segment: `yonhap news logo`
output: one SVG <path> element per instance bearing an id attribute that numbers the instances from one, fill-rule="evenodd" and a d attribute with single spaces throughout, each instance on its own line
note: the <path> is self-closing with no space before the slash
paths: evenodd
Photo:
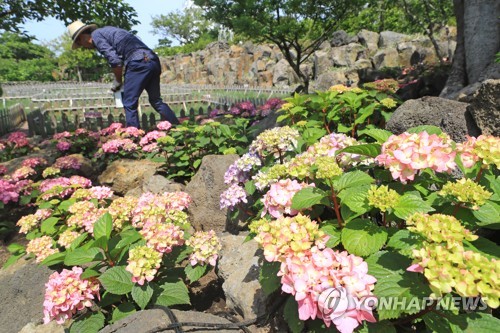
<path id="1" fill-rule="evenodd" d="M 378 298 L 374 295 L 359 298 L 353 295 L 344 287 L 340 286 L 335 288 L 328 288 L 321 293 L 318 299 L 318 307 L 321 312 L 333 320 L 340 317 L 348 311 L 352 310 L 365 311 L 370 312 L 376 309 L 381 310 L 401 310 L 405 312 L 420 311 L 432 305 L 436 310 L 449 310 L 458 309 L 468 311 L 487 310 L 487 305 L 484 298 L 478 297 L 462 297 L 449 295 L 442 298 L 420 297 L 382 297 Z"/>

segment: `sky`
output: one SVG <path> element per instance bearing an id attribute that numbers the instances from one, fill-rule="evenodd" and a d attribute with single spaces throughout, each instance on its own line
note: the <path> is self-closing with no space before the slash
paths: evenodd
<path id="1" fill-rule="evenodd" d="M 152 35 L 151 18 L 153 16 L 164 15 L 177 9 L 181 10 L 186 0 L 127 0 L 126 2 L 135 9 L 138 15 L 137 19 L 142 23 L 131 28 L 138 31 L 137 35 L 143 42 L 151 48 L 157 47 L 159 35 Z M 29 35 L 32 35 L 36 37 L 39 43 L 49 42 L 50 41 L 57 38 L 67 31 L 63 22 L 52 18 L 47 18 L 41 22 L 31 21 L 27 22 L 24 26 Z"/>

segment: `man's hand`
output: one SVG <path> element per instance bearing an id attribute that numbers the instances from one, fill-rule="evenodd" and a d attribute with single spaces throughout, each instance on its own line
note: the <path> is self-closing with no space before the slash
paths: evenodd
<path id="1" fill-rule="evenodd" d="M 115 92 L 119 91 L 122 85 L 122 83 L 117 81 L 116 79 L 115 79 L 112 84 L 111 89 L 114 93 Z"/>

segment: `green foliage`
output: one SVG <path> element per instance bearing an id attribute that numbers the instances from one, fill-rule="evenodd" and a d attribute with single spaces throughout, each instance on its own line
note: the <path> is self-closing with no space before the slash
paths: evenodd
<path id="1" fill-rule="evenodd" d="M 185 122 L 171 131 L 169 138 L 163 138 L 159 140 L 160 152 L 150 156 L 153 160 L 165 163 L 165 170 L 168 172 L 167 177 L 180 180 L 186 180 L 191 178 L 198 169 L 204 156 L 211 154 L 223 154 L 229 147 L 235 147 L 238 154 L 242 154 L 248 145 L 248 133 L 250 120 L 246 118 L 238 118 L 230 116 L 226 116 L 221 122 L 217 121 L 208 122 L 203 125 L 197 125 L 189 122 Z"/>
<path id="2" fill-rule="evenodd" d="M 390 95 L 374 90 L 351 89 L 335 85 L 330 91 L 307 95 L 294 95 L 281 107 L 279 121 L 299 131 L 300 137 L 288 137 L 292 129 L 284 127 L 278 135 L 271 135 L 275 129 L 260 134 L 250 146 L 261 162 L 249 165 L 242 181 L 233 181 L 246 191 L 248 204 L 241 208 L 254 214 L 250 219 L 250 236 L 262 246 L 267 261 L 261 267 L 260 281 L 264 291 L 270 293 L 278 289 L 276 277 L 280 278 L 281 292 L 291 294 L 283 311 L 291 331 L 302 331 L 304 323 L 297 320 L 298 312 L 302 318 L 312 313 L 309 296 L 314 298 L 321 291 L 317 284 L 332 278 L 331 287 L 343 286 L 349 290 L 349 283 L 339 282 L 333 276 L 325 277 L 321 264 L 313 264 L 320 252 L 358 256 L 358 268 L 366 261 L 369 274 L 378 280 L 373 286 L 373 295 L 381 302 L 399 302 L 373 309 L 377 323 L 368 323 L 358 320 L 360 332 L 391 332 L 417 327 L 423 331 L 445 327 L 451 332 L 466 328 L 482 327 L 493 318 L 489 314 L 475 313 L 470 323 L 459 322 L 457 314 L 466 315 L 465 309 L 457 309 L 448 317 L 448 308 L 434 311 L 440 298 L 461 296 L 471 300 L 480 297 L 493 309 L 498 308 L 498 297 L 494 294 L 496 269 L 500 248 L 495 242 L 500 210 L 500 188 L 498 184 L 498 154 L 493 147 L 498 144 L 498 138 L 489 137 L 491 147 L 471 166 L 464 168 L 458 143 L 452 142 L 440 128 L 431 125 L 411 128 L 406 131 L 423 140 L 423 150 L 432 146 L 432 141 L 441 142 L 447 149 L 435 159 L 456 161 L 469 181 L 484 187 L 485 198 L 475 209 L 458 195 L 451 197 L 441 190 L 447 184 L 457 182 L 450 174 L 417 165 L 433 159 L 418 151 L 409 152 L 405 142 L 391 147 L 397 137 L 382 127 L 398 103 L 394 100 L 387 100 Z M 416 161 L 413 179 L 401 180 L 395 171 L 411 162 L 398 160 L 385 161 L 392 148 L 400 158 Z M 322 322 L 306 320 L 305 325 L 309 331 L 327 331 Z M 329 236 L 328 240 L 314 241 L 319 234 Z M 446 278 L 451 276 L 456 285 L 445 284 Z M 478 284 L 488 286 L 480 291 L 472 288 Z M 338 168 L 326 169 L 324 161 Z M 235 165 L 248 163 L 243 157 Z M 332 268 L 343 264 L 335 259 Z M 277 151 L 273 150 L 276 141 L 280 142 Z M 272 268 L 277 269 L 279 264 L 281 268 L 278 274 Z M 490 235 L 484 238 L 472 234 Z M 295 143 L 287 147 L 287 140 Z M 474 276 L 467 281 L 464 276 Z M 486 137 L 478 138 L 482 143 Z"/>
<path id="3" fill-rule="evenodd" d="M 43 19 L 51 16 L 63 21 L 68 24 L 79 19 L 85 22 L 95 22 L 101 25 L 110 25 L 119 26 L 128 30 L 133 26 L 140 22 L 136 19 L 137 15 L 134 9 L 127 3 L 121 0 L 113 0 L 97 1 L 88 0 L 75 2 L 73 1 L 61 1 L 47 0 L 27 1 L 8 0 L 0 2 L 0 29 L 8 31 L 18 32 L 22 30 L 21 26 L 28 20 L 42 21 Z"/>
<path id="4" fill-rule="evenodd" d="M 201 36 L 209 32 L 211 23 L 203 18 L 202 10 L 198 7 L 187 7 L 182 10 L 176 10 L 164 15 L 153 16 L 151 24 L 153 28 L 153 33 L 158 34 L 164 38 L 172 38 L 182 44 L 192 44 L 199 40 Z"/>
<path id="5" fill-rule="evenodd" d="M 159 47 L 155 48 L 155 52 L 156 52 L 161 56 L 173 56 L 179 54 L 187 54 L 205 49 L 208 45 L 217 40 L 211 33 L 205 33 L 200 36 L 195 41 L 179 46 L 169 46 L 171 45 L 164 46 L 160 45 Z"/>
<path id="6" fill-rule="evenodd" d="M 431 20 L 437 24 L 444 25 L 449 24 L 454 25 L 453 2 L 449 0 L 443 1 L 417 1 L 399 0 L 395 1 L 379 0 L 365 1 L 365 4 L 359 12 L 341 22 L 340 28 L 348 32 L 356 33 L 363 29 L 379 32 L 386 31 L 394 31 L 407 34 L 420 33 L 425 33 L 421 26 L 412 20 L 408 19 L 408 14 L 405 10 L 405 4 L 413 17 L 421 22 L 427 20 Z"/>
<path id="7" fill-rule="evenodd" d="M 310 78 L 301 70 L 300 65 L 310 58 L 314 52 L 318 49 L 322 42 L 328 39 L 333 31 L 337 28 L 339 22 L 350 14 L 356 12 L 362 1 L 346 1 L 342 0 L 325 2 L 320 5 L 315 1 L 246 1 L 194 0 L 195 4 L 200 6 L 205 10 L 206 18 L 233 30 L 237 34 L 241 34 L 253 40 L 270 42 L 276 44 L 283 53 L 285 58 L 304 84 L 307 93 Z"/>
<path id="8" fill-rule="evenodd" d="M 48 48 L 38 45 L 33 43 L 31 38 L 8 32 L 4 32 L 0 37 L 0 81 L 24 81 L 28 80 L 37 81 L 49 81 L 54 80 L 53 73 L 57 68 L 54 56 Z"/>
<path id="9" fill-rule="evenodd" d="M 358 88 L 349 88 L 339 85 L 331 87 L 328 92 L 319 92 L 315 95 L 298 95 L 285 99 L 288 103 L 281 108 L 278 120 L 288 125 L 296 124 L 307 144 L 315 142 L 322 136 L 330 132 L 346 133 L 355 138 L 362 135 L 373 136 L 380 141 L 388 135 L 375 127 L 384 125 L 399 104 L 398 98 L 392 95 L 374 90 L 366 90 Z M 373 156 L 378 154 L 378 145 L 364 145 L 359 147 L 349 147 L 349 149 L 360 150 L 367 150 L 366 152 L 358 151 L 357 153 Z M 355 154 L 356 151 L 349 151 Z"/>

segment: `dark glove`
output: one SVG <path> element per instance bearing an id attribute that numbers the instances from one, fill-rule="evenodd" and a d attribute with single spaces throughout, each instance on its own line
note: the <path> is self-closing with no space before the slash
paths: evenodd
<path id="1" fill-rule="evenodd" d="M 112 84 L 111 89 L 111 91 L 115 92 L 119 91 L 122 86 L 122 83 L 117 81 L 116 79 L 115 79 Z"/>

